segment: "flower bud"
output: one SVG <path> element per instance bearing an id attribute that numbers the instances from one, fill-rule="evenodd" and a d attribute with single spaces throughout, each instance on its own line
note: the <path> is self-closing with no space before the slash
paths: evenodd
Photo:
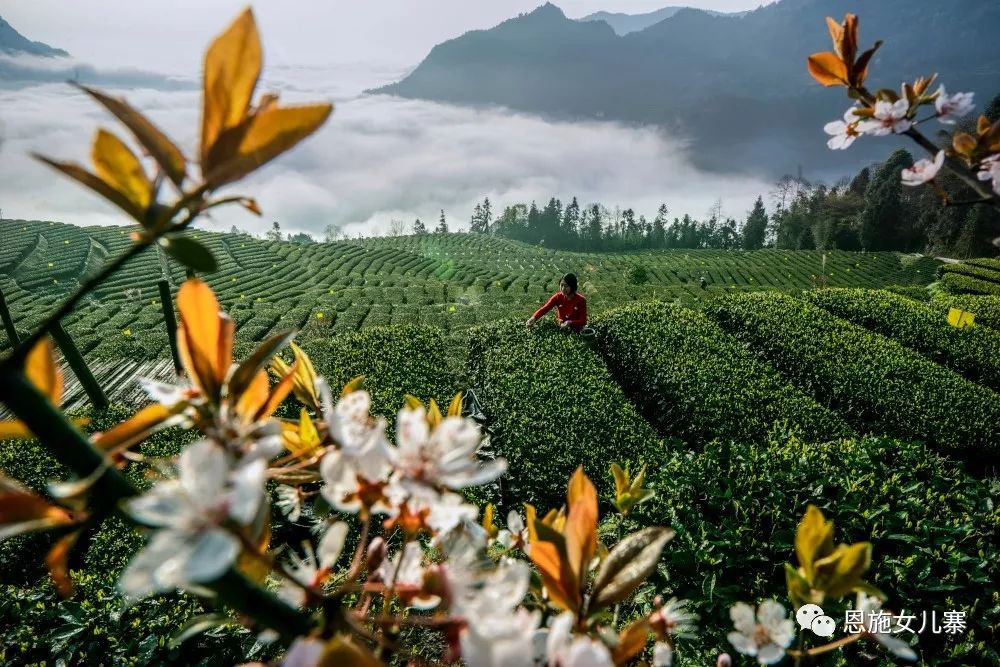
<path id="1" fill-rule="evenodd" d="M 716 667 L 732 667 L 732 659 L 728 653 L 724 653 L 719 655 L 717 660 Z"/>
<path id="2" fill-rule="evenodd" d="M 387 555 L 387 549 L 385 541 L 382 537 L 376 537 L 370 542 L 366 555 L 366 564 L 369 572 L 373 572 L 377 570 Z"/>

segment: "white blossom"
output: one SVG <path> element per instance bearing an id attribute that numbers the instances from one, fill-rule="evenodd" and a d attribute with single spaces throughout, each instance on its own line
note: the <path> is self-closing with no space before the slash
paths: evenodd
<path id="1" fill-rule="evenodd" d="M 141 598 L 158 591 L 167 591 L 213 580 L 222 574 L 235 560 L 240 550 L 239 540 L 221 526 L 229 520 L 244 526 L 252 524 L 264 499 L 265 462 L 259 459 L 235 468 L 230 454 L 209 440 L 200 440 L 186 447 L 179 457 L 178 478 L 160 482 L 146 493 L 128 502 L 128 510 L 140 523 L 158 528 L 144 549 L 135 556 L 121 577 L 119 585 L 126 597 Z"/>
<path id="2" fill-rule="evenodd" d="M 446 417 L 431 431 L 426 419 L 426 410 L 422 407 L 412 409 L 406 408 L 400 411 L 397 421 L 396 447 L 391 450 L 391 459 L 401 483 L 410 488 L 417 484 L 433 488 L 444 487 L 458 489 L 484 484 L 494 480 L 506 471 L 506 460 L 500 459 L 482 464 L 475 457 L 483 441 L 478 424 L 470 419 L 459 417 Z"/>
<path id="3" fill-rule="evenodd" d="M 306 586 L 315 586 L 320 583 L 320 575 L 332 568 L 341 555 L 349 527 L 343 522 L 337 522 L 328 528 L 318 546 L 317 552 L 313 551 L 312 546 L 307 541 L 304 545 L 304 559 L 293 552 L 287 570 L 297 582 Z M 306 600 L 305 591 L 293 582 L 284 580 L 278 591 L 279 597 L 294 606 L 302 607 Z"/>
<path id="4" fill-rule="evenodd" d="M 894 103 L 882 100 L 876 102 L 873 118 L 860 122 L 857 129 L 861 133 L 876 136 L 884 136 L 894 133 L 901 133 L 907 131 L 912 125 L 911 121 L 906 118 L 909 108 L 909 103 L 904 98 Z"/>
<path id="5" fill-rule="evenodd" d="M 995 193 L 1000 195 L 1000 154 L 996 154 L 990 156 L 983 160 L 980 164 L 978 175 L 979 180 L 984 181 L 992 181 L 992 187 Z"/>
<path id="6" fill-rule="evenodd" d="M 858 592 L 856 603 L 856 609 L 860 611 L 867 634 L 896 656 L 908 660 L 917 660 L 917 655 L 908 643 L 890 633 L 879 632 L 874 621 L 875 615 L 881 611 L 882 601 L 877 597 L 869 596 L 863 592 Z"/>
<path id="7" fill-rule="evenodd" d="M 528 542 L 528 531 L 526 526 L 524 520 L 515 510 L 511 510 L 508 514 L 507 519 L 507 528 L 499 531 L 495 541 L 505 548 L 509 549 L 514 548 L 520 548 L 525 554 L 529 553 L 530 546 Z"/>
<path id="8" fill-rule="evenodd" d="M 858 126 L 860 119 L 854 114 L 854 110 L 858 107 L 851 107 L 844 114 L 843 120 L 827 123 L 824 127 L 824 131 L 831 136 L 827 143 L 829 148 L 835 150 L 843 150 L 848 148 L 856 139 L 861 134 L 858 130 Z"/>
<path id="9" fill-rule="evenodd" d="M 786 618 L 786 612 L 781 604 L 772 600 L 765 600 L 755 612 L 753 606 L 740 602 L 730 607 L 730 615 L 736 630 L 726 635 L 729 641 L 739 653 L 756 658 L 762 664 L 773 664 L 778 662 L 785 656 L 785 650 L 793 641 L 795 634 L 794 622 Z"/>
<path id="10" fill-rule="evenodd" d="M 935 101 L 935 108 L 937 112 L 939 122 L 951 125 L 955 124 L 957 118 L 967 115 L 974 107 L 973 98 L 975 93 L 958 93 L 949 96 L 946 92 L 944 85 L 940 85 L 937 94 Z"/>
<path id="11" fill-rule="evenodd" d="M 901 173 L 901 179 L 903 184 L 909 186 L 917 186 L 926 183 L 935 178 L 943 165 L 945 157 L 945 152 L 941 149 L 933 160 L 929 159 L 922 159 L 916 162 L 912 167 L 903 169 Z"/>
<path id="12" fill-rule="evenodd" d="M 403 548 L 393 556 L 384 560 L 376 572 L 376 578 L 388 587 L 394 589 L 408 599 L 413 608 L 422 610 L 434 608 L 440 603 L 441 598 L 436 595 L 422 592 L 425 576 L 425 569 L 423 565 L 423 550 L 419 543 L 411 541 L 406 543 Z"/>
<path id="13" fill-rule="evenodd" d="M 586 636 L 573 634 L 574 615 L 570 612 L 565 612 L 552 621 L 548 634 L 546 653 L 549 667 L 614 667 L 613 659 L 608 647 L 599 641 Z"/>
<path id="14" fill-rule="evenodd" d="M 470 667 L 530 667 L 535 664 L 534 647 L 533 642 L 540 620 L 539 611 L 530 612 L 524 609 L 519 609 L 508 616 L 489 616 L 472 625 L 466 626 L 460 637 L 461 652 L 465 663 Z"/>
<path id="15" fill-rule="evenodd" d="M 673 648 L 669 643 L 660 641 L 654 645 L 653 660 L 653 667 L 671 667 L 673 663 Z"/>
<path id="16" fill-rule="evenodd" d="M 291 645 L 281 663 L 281 667 L 318 667 L 325 655 L 326 651 L 326 646 L 323 640 L 312 638 L 298 637 Z"/>
<path id="17" fill-rule="evenodd" d="M 275 490 L 276 499 L 275 504 L 288 519 L 292 522 L 296 522 L 300 518 L 302 510 L 302 496 L 300 490 L 296 487 L 285 485 L 279 485 Z"/>

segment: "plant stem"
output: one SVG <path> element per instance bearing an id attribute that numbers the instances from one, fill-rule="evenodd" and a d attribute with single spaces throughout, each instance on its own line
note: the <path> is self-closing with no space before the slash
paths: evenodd
<path id="1" fill-rule="evenodd" d="M 18 369 L 0 366 L 0 395 L 3 401 L 18 418 L 23 421 L 53 457 L 66 465 L 81 478 L 88 477 L 105 464 L 105 458 L 78 429 L 73 426 L 33 383 Z M 102 509 L 110 509 L 121 500 L 138 494 L 137 489 L 113 466 L 108 466 L 91 488 L 101 492 L 92 494 L 92 498 Z"/>
<path id="2" fill-rule="evenodd" d="M 57 460 L 65 464 L 82 479 L 106 464 L 105 458 L 78 429 L 74 427 L 20 371 L 14 368 L 0 367 L 0 396 L 13 413 L 27 425 L 32 432 Z M 259 588 L 245 578 L 234 567 L 216 581 L 207 583 L 206 587 L 216 592 L 223 602 L 278 632 L 287 640 L 309 632 L 310 620 L 306 614 L 289 606 L 270 593 Z M 107 467 L 91 487 L 90 499 L 99 513 L 115 510 L 119 501 L 138 495 L 138 491 L 113 465 Z M 128 521 L 135 523 L 125 511 L 117 510 Z"/>
<path id="3" fill-rule="evenodd" d="M 186 229 L 195 219 L 204 208 L 190 208 L 182 221 L 166 227 L 161 232 L 148 236 L 142 236 L 122 254 L 104 266 L 98 273 L 83 281 L 75 292 L 28 337 L 19 344 L 0 364 L 0 368 L 20 368 L 24 363 L 29 352 L 54 325 L 71 313 L 83 298 L 98 285 L 121 269 L 127 261 L 138 255 L 164 235 Z M 203 195 L 207 186 L 203 186 L 177 204 L 179 210 L 186 204 Z"/>
<path id="4" fill-rule="evenodd" d="M 988 203 L 1000 212 L 1000 200 L 973 174 L 971 169 L 969 169 L 957 159 L 946 156 L 945 163 L 952 172 L 971 189 L 982 198 L 982 203 Z M 942 149 L 932 142 L 919 131 L 912 127 L 904 133 L 933 156 Z"/>

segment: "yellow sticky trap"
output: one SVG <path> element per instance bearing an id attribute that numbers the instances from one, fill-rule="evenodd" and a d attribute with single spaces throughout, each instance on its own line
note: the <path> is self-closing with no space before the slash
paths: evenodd
<path id="1" fill-rule="evenodd" d="M 950 308 L 947 316 L 947 320 L 950 325 L 959 329 L 971 327 L 974 325 L 975 314 L 958 308 Z"/>

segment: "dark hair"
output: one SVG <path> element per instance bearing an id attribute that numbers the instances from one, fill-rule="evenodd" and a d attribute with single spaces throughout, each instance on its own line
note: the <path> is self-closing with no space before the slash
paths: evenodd
<path id="1" fill-rule="evenodd" d="M 561 282 L 565 284 L 570 287 L 573 292 L 577 292 L 578 282 L 576 275 L 572 273 L 567 273 L 562 277 Z"/>

